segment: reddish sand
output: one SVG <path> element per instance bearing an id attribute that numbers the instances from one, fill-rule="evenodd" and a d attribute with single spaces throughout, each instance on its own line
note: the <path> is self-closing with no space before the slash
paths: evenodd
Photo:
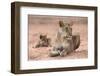
<path id="1" fill-rule="evenodd" d="M 51 38 L 52 40 L 52 45 L 54 42 L 55 36 L 59 27 L 58 24 L 52 25 L 54 24 L 49 25 L 51 24 L 45 25 L 41 24 L 35 25 L 29 24 L 29 46 L 28 50 L 29 48 L 28 53 L 29 60 L 45 60 L 60 59 L 72 59 L 87 58 L 88 56 L 88 52 L 87 48 L 88 50 L 87 44 L 88 46 L 87 41 L 88 43 L 88 37 L 87 37 L 88 35 L 87 24 L 75 24 L 72 26 L 73 32 L 74 34 L 74 32 L 78 32 L 80 35 L 81 40 L 80 47 L 73 52 L 69 54 L 64 57 L 59 57 L 61 56 L 55 57 L 50 57 L 49 54 L 50 53 L 49 49 L 53 48 L 51 47 L 47 47 L 33 48 L 38 41 L 39 37 L 39 34 L 43 33 L 44 35 L 44 33 L 48 35 L 47 36 Z"/>

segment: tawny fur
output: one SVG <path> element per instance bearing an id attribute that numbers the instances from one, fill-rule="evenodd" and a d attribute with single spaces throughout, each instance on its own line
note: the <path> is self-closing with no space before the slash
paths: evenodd
<path id="1" fill-rule="evenodd" d="M 72 30 L 71 26 L 73 25 L 69 24 L 66 24 L 66 25 L 62 22 L 64 21 L 59 21 L 59 29 L 57 33 L 57 35 L 55 41 L 55 45 L 54 45 L 52 50 L 51 51 L 50 56 L 56 56 L 56 54 L 62 56 L 64 56 L 71 52 L 75 50 L 79 47 L 80 43 L 80 35 L 77 34 L 73 35 L 72 34 Z"/>

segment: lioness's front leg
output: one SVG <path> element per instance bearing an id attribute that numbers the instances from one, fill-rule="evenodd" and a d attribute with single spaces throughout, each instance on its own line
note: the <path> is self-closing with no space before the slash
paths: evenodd
<path id="1" fill-rule="evenodd" d="M 64 50 L 60 52 L 60 56 L 64 57 L 65 56 L 69 53 L 64 49 Z"/>

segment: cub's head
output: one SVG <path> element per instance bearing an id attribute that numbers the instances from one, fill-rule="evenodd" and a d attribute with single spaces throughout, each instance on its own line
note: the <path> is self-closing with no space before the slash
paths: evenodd
<path id="1" fill-rule="evenodd" d="M 44 35 L 40 34 L 40 39 L 43 40 L 47 39 L 47 35 Z"/>

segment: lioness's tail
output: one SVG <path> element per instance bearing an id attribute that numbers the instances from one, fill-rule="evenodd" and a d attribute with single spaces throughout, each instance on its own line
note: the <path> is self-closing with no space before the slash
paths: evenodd
<path id="1" fill-rule="evenodd" d="M 73 40 L 74 50 L 78 48 L 79 48 L 80 44 L 80 35 L 73 35 L 72 38 Z"/>

